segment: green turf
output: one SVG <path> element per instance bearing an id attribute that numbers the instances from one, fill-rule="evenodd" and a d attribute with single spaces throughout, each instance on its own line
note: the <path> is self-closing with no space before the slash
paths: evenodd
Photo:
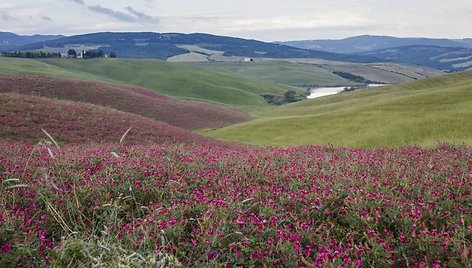
<path id="1" fill-rule="evenodd" d="M 345 79 L 317 66 L 309 64 L 295 63 L 287 61 L 273 61 L 239 62 L 219 62 L 191 63 L 195 65 L 225 70 L 252 78 L 283 84 L 302 87 L 319 86 L 345 86 L 356 85 L 356 83 Z"/>
<path id="2" fill-rule="evenodd" d="M 279 95 L 288 90 L 295 90 L 300 92 L 304 90 L 291 87 L 249 78 L 224 71 L 155 60 L 104 59 L 83 60 L 57 59 L 34 60 L 6 58 L 0 57 L 0 73 L 47 75 L 80 79 L 106 81 L 140 86 L 152 89 L 165 94 L 181 98 L 237 106 L 262 107 L 268 105 L 261 95 L 265 93 Z"/>
<path id="3" fill-rule="evenodd" d="M 260 112 L 256 120 L 216 130 L 206 131 L 206 135 L 222 139 L 262 145 L 286 145 L 329 144 L 347 146 L 361 146 L 365 147 L 419 145 L 428 147 L 436 145 L 441 142 L 472 145 L 472 71 L 431 78 L 399 85 L 382 87 L 335 95 L 288 105 L 275 109 Z"/>
<path id="4" fill-rule="evenodd" d="M 91 74 L 87 73 L 83 73 L 65 69 L 46 63 L 37 60 L 27 59 L 22 59 L 3 57 L 0 56 L 0 73 L 13 74 L 37 75 L 46 76 L 53 76 L 57 77 L 78 79 L 85 80 L 95 80 L 113 82 L 106 78 Z"/>

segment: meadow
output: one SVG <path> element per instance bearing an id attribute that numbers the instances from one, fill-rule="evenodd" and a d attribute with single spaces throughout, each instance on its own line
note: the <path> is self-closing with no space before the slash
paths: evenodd
<path id="1" fill-rule="evenodd" d="M 418 79 L 429 77 L 437 76 L 445 73 L 438 70 L 420 66 L 395 64 L 390 62 L 380 63 L 369 63 L 359 64 L 344 62 L 340 62 L 317 59 L 306 59 L 297 58 L 293 59 L 286 59 L 293 63 L 310 64 L 328 71 L 335 72 L 343 72 L 350 73 L 357 76 L 361 76 L 368 80 L 391 84 L 402 83 Z"/>
<path id="2" fill-rule="evenodd" d="M 253 79 L 225 71 L 173 63 L 157 60 L 109 59 L 74 60 L 66 59 L 44 59 L 40 60 L 7 58 L 1 57 L 0 62 L 0 73 L 9 74 L 20 74 L 48 76 L 86 80 L 91 80 L 142 87 L 182 99 L 193 100 L 232 106 L 247 107 L 263 107 L 269 105 L 260 94 L 271 94 L 280 95 L 289 90 L 294 90 L 303 94 L 304 89 Z"/>
<path id="3" fill-rule="evenodd" d="M 470 267 L 472 231 L 471 203 L 472 189 L 472 152 L 471 148 L 442 145 L 433 149 L 414 147 L 367 149 L 317 146 L 278 148 L 263 148 L 228 145 L 178 145 L 168 144 L 145 146 L 116 144 L 96 146 L 55 146 L 51 139 L 35 145 L 0 144 L 0 202 L 4 205 L 0 211 L 0 266 L 43 267 L 188 267 L 464 267 Z"/>
<path id="4" fill-rule="evenodd" d="M 352 86 L 357 85 L 356 83 L 345 79 L 317 66 L 308 64 L 296 63 L 283 60 L 264 60 L 266 61 L 244 62 L 217 62 L 193 63 L 192 66 L 202 66 L 208 68 L 212 68 L 220 70 L 226 70 L 243 76 L 266 81 L 270 81 L 276 83 L 302 87 L 331 86 Z"/>
<path id="5" fill-rule="evenodd" d="M 343 93 L 335 95 L 282 106 L 276 108 L 263 110 L 254 115 L 257 119 L 219 129 L 203 131 L 206 135 L 216 138 L 259 145 L 275 145 L 279 146 L 317 144 L 330 144 L 340 146 L 376 147 L 417 145 L 429 147 L 434 147 L 440 142 L 472 145 L 472 74 L 471 70 L 461 73 L 440 76 L 402 84 Z"/>

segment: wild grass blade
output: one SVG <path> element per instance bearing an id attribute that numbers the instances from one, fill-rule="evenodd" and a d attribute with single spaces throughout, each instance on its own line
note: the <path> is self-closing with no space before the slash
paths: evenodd
<path id="1" fill-rule="evenodd" d="M 60 148 L 58 144 L 54 139 L 46 130 L 42 129 L 41 129 L 46 135 L 54 144 L 60 151 Z"/>
<path id="2" fill-rule="evenodd" d="M 55 157 L 51 149 L 49 148 L 47 148 L 48 152 L 52 159 L 55 159 Z"/>
<path id="3" fill-rule="evenodd" d="M 123 135 L 121 138 L 119 143 L 121 144 L 124 140 L 129 131 L 133 128 L 131 126 Z"/>
<path id="4" fill-rule="evenodd" d="M 17 185 L 13 185 L 5 188 L 6 190 L 18 188 L 26 188 L 30 186 L 27 184 L 19 184 Z"/>

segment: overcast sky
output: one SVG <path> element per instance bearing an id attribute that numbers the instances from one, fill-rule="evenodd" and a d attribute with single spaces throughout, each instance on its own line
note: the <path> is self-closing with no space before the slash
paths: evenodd
<path id="1" fill-rule="evenodd" d="M 414 37 L 457 38 L 472 37 L 472 0 L 360 0 L 354 1 L 340 0 L 179 0 L 15 0 L 0 0 L 0 30 L 22 34 L 63 34 L 68 35 L 104 31 L 142 31 L 165 32 L 200 32 L 271 41 L 282 40 L 321 39 L 335 39 L 364 34 L 389 35 L 404 37 Z"/>

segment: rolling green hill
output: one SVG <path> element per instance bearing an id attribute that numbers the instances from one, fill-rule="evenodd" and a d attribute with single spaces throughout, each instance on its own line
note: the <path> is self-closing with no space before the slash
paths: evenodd
<path id="1" fill-rule="evenodd" d="M 367 80 L 369 80 L 387 84 L 394 84 L 407 82 L 444 74 L 444 72 L 430 68 L 417 66 L 405 65 L 394 63 L 366 63 L 368 64 L 342 62 L 328 61 L 316 59 L 287 59 L 288 61 L 296 63 L 309 64 L 333 73 L 338 72 L 348 73 L 356 76 L 360 76 Z"/>
<path id="2" fill-rule="evenodd" d="M 443 74 L 441 71 L 426 67 L 399 64 L 386 62 L 382 63 L 355 63 L 338 61 L 334 61 L 312 58 L 289 58 L 285 59 L 257 58 L 253 59 L 253 62 L 244 62 L 244 58 L 231 56 L 224 56 L 224 51 L 212 50 L 193 45 L 180 46 L 192 52 L 176 56 L 167 59 L 167 61 L 174 62 L 185 62 L 194 64 L 199 66 L 210 67 L 226 70 L 253 78 L 279 83 L 304 87 L 321 86 L 349 86 L 357 84 L 336 74 L 338 72 L 347 73 L 354 76 L 360 76 L 365 80 L 381 83 L 392 84 L 406 82 L 433 76 Z"/>
<path id="3" fill-rule="evenodd" d="M 439 142 L 460 143 L 472 144 L 472 70 L 461 73 L 436 77 L 394 86 L 388 86 L 335 95 L 288 105 L 271 110 L 267 110 L 258 114 L 258 119 L 245 123 L 205 132 L 209 136 L 229 140 L 262 145 L 286 145 L 329 144 L 347 146 L 363 146 L 367 147 L 412 145 L 433 146 Z"/>
<path id="4" fill-rule="evenodd" d="M 0 73 L 17 74 L 42 75 L 54 76 L 87 80 L 94 80 L 141 86 L 175 97 L 235 106 L 241 106 L 260 107 L 269 105 L 261 95 L 266 93 L 279 95 L 289 90 L 295 90 L 300 92 L 304 90 L 287 86 L 248 78 L 240 75 L 232 74 L 230 72 L 166 62 L 158 60 L 104 59 L 82 60 L 58 59 L 48 59 L 38 60 L 7 58 L 0 57 Z"/>
<path id="5" fill-rule="evenodd" d="M 344 86 L 355 85 L 356 83 L 345 79 L 317 66 L 286 61 L 274 60 L 276 61 L 237 62 L 210 62 L 195 64 L 194 65 L 225 70 L 256 79 L 274 82 L 277 83 L 303 87 L 318 86 Z"/>

